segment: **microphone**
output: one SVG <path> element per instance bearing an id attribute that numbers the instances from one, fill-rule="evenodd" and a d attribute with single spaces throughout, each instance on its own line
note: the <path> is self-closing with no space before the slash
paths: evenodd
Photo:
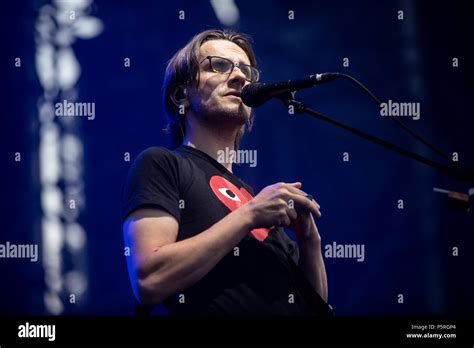
<path id="1" fill-rule="evenodd" d="M 244 87 L 241 93 L 241 98 L 244 104 L 250 107 L 258 107 L 262 105 L 272 98 L 282 96 L 290 92 L 333 81 L 334 80 L 341 76 L 341 74 L 336 72 L 328 72 L 330 73 L 325 73 L 310 75 L 310 76 L 298 79 L 271 83 L 252 83 Z"/>

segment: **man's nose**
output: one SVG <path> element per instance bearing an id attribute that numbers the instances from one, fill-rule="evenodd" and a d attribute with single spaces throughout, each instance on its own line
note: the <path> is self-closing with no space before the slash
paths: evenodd
<path id="1" fill-rule="evenodd" d="M 247 81 L 245 76 L 239 67 L 234 67 L 234 68 L 229 77 L 229 83 L 233 84 L 234 85 L 240 85 L 241 88 L 245 85 L 246 81 Z"/>

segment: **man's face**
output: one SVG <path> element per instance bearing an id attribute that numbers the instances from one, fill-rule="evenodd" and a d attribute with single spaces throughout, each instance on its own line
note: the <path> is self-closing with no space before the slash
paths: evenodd
<path id="1" fill-rule="evenodd" d="M 235 127 L 244 125 L 250 117 L 252 109 L 244 104 L 239 96 L 244 86 L 250 83 L 245 77 L 238 67 L 234 68 L 230 74 L 223 74 L 214 72 L 210 65 L 209 59 L 204 59 L 208 56 L 217 56 L 229 59 L 235 63 L 251 65 L 249 59 L 245 52 L 236 44 L 227 40 L 212 40 L 204 43 L 200 49 L 200 53 L 199 62 L 203 61 L 200 65 L 200 78 L 198 87 L 194 86 L 187 89 L 187 93 L 191 108 L 194 112 L 197 118 L 214 128 L 231 127 Z"/>

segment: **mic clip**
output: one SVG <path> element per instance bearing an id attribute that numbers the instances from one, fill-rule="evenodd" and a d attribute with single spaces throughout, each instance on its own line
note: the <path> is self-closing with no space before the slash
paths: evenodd
<path id="1" fill-rule="evenodd" d="M 474 188 L 469 189 L 468 193 L 458 192 L 434 187 L 432 191 L 446 195 L 450 204 L 455 207 L 465 211 L 467 215 L 469 214 L 474 202 Z"/>
<path id="2" fill-rule="evenodd" d="M 305 112 L 305 107 L 304 103 L 295 99 L 296 95 L 296 91 L 288 91 L 278 96 L 277 98 L 280 99 L 288 110 L 290 114 L 292 114 L 296 113 L 301 114 Z"/>

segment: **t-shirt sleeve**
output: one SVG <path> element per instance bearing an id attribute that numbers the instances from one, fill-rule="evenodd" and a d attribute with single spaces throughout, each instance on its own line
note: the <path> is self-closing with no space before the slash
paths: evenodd
<path id="1" fill-rule="evenodd" d="M 133 163 L 129 171 L 127 179 L 122 192 L 122 223 L 126 219 L 129 214 L 141 207 L 155 207 L 165 210 L 180 222 L 179 195 L 179 179 L 178 160 L 170 151 L 164 148 L 156 147 L 152 147 L 147 149 L 140 154 Z"/>

